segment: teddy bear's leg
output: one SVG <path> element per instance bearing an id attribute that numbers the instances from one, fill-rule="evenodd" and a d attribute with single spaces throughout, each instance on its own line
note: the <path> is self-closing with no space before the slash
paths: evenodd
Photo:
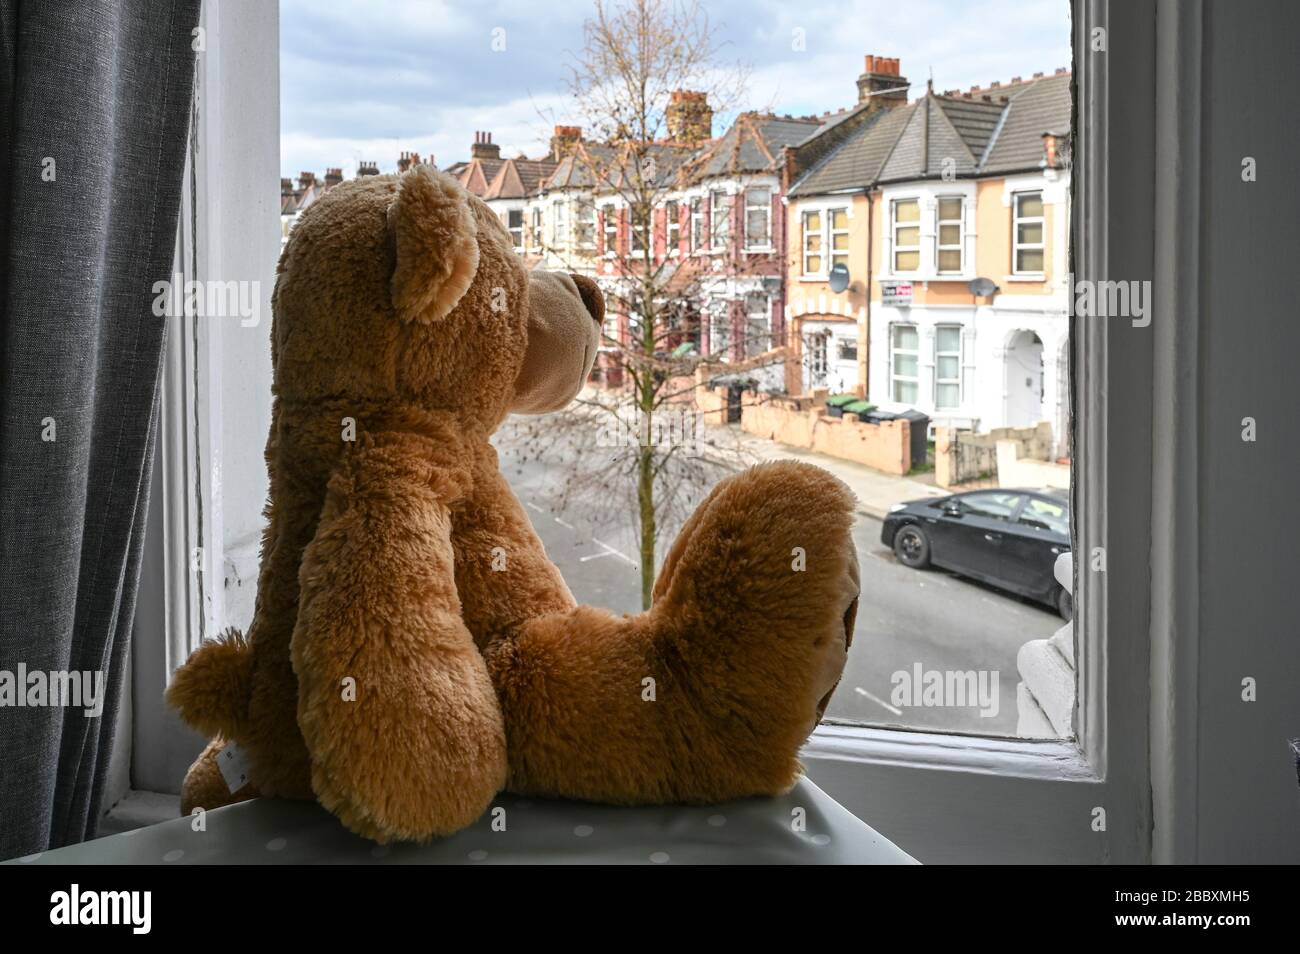
<path id="1" fill-rule="evenodd" d="M 825 708 L 846 661 L 859 591 L 856 553 L 851 536 L 852 496 L 844 485 L 817 467 L 789 462 L 763 465 L 720 483 L 683 528 L 661 571 L 650 612 L 628 618 L 585 607 L 532 619 L 515 636 L 492 643 L 486 654 L 506 720 L 512 791 L 619 802 L 705 802 L 786 791 L 799 776 L 797 752 Z"/>
<path id="2" fill-rule="evenodd" d="M 258 793 L 254 785 L 249 782 L 232 794 L 218 766 L 217 759 L 228 743 L 220 738 L 211 740 L 187 772 L 181 789 L 181 815 L 189 815 L 197 808 L 209 810 L 257 797 Z"/>
<path id="3" fill-rule="evenodd" d="M 498 703 L 483 660 L 461 618 L 454 582 L 448 500 L 455 492 L 432 460 L 436 453 L 411 434 L 385 434 L 355 451 L 331 480 L 321 522 L 301 561 L 299 614 L 290 649 L 299 684 L 298 722 L 312 760 L 312 785 L 321 803 L 355 831 L 376 840 L 423 839 L 456 831 L 476 820 L 502 786 L 505 776 L 504 732 Z"/>

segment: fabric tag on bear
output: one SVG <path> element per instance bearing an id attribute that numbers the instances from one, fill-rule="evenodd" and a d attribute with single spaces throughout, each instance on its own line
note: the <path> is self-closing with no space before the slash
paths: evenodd
<path id="1" fill-rule="evenodd" d="M 249 767 L 246 754 L 237 744 L 231 743 L 217 757 L 217 764 L 229 791 L 234 794 L 244 787 L 249 781 Z"/>

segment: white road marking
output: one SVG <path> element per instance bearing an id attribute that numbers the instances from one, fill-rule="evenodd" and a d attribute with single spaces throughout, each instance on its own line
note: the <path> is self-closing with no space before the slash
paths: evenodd
<path id="1" fill-rule="evenodd" d="M 545 512 L 544 509 L 531 501 L 526 501 L 526 506 L 536 512 L 541 513 Z"/>
<path id="2" fill-rule="evenodd" d="M 860 687 L 854 687 L 855 692 L 865 697 L 881 706 L 895 715 L 903 715 L 902 709 L 897 708 L 890 704 L 885 702 L 873 694 Z"/>
<path id="3" fill-rule="evenodd" d="M 576 528 L 571 524 L 559 517 L 555 517 L 554 519 L 556 523 L 568 529 L 573 530 Z"/>
<path id="4" fill-rule="evenodd" d="M 634 560 L 615 548 L 594 537 L 592 542 L 601 547 L 603 552 L 595 554 L 591 554 L 580 558 L 580 562 L 586 562 L 608 556 L 614 556 L 624 561 L 635 568 L 637 565 Z"/>

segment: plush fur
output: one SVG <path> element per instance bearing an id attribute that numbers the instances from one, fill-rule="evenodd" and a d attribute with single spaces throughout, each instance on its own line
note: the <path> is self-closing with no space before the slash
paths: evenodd
<path id="1" fill-rule="evenodd" d="M 688 521 L 665 560 L 649 611 L 633 617 L 577 605 L 504 478 L 488 439 L 508 413 L 562 409 L 582 386 L 595 354 L 604 301 L 587 278 L 527 271 L 494 213 L 450 178 L 424 166 L 402 175 L 368 177 L 337 186 L 303 215 L 282 256 L 274 299 L 274 409 L 266 451 L 270 488 L 255 616 L 246 638 L 234 632 L 199 648 L 176 676 L 167 698 L 191 725 L 215 737 L 184 779 L 183 812 L 260 795 L 317 799 L 353 830 L 381 842 L 446 835 L 474 822 L 500 790 L 624 803 L 705 802 L 786 791 L 798 776 L 797 751 L 824 709 L 845 663 L 859 591 L 850 492 L 825 471 L 795 462 L 766 464 L 720 483 Z M 232 796 L 216 768 L 216 757 L 232 739 L 247 752 L 253 782 Z"/>

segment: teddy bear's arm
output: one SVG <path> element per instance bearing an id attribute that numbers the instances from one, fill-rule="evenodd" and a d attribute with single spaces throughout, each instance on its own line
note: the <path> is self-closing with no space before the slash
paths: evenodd
<path id="1" fill-rule="evenodd" d="M 454 493 L 416 436 L 390 433 L 351 453 L 331 479 L 320 524 L 301 561 L 299 613 L 290 648 L 299 685 L 298 722 L 312 760 L 312 784 L 319 801 L 357 832 L 380 841 L 425 838 L 458 830 L 477 818 L 505 782 L 504 731 L 500 711 L 484 662 L 463 622 L 453 575 L 449 497 Z"/>
<path id="2" fill-rule="evenodd" d="M 455 552 L 456 582 L 462 604 L 462 615 L 481 649 L 500 638 L 516 633 L 521 625 L 534 616 L 571 610 L 576 603 L 558 568 L 550 561 L 522 505 L 497 469 L 494 455 L 477 467 L 468 496 L 454 517 L 452 540 Z"/>

